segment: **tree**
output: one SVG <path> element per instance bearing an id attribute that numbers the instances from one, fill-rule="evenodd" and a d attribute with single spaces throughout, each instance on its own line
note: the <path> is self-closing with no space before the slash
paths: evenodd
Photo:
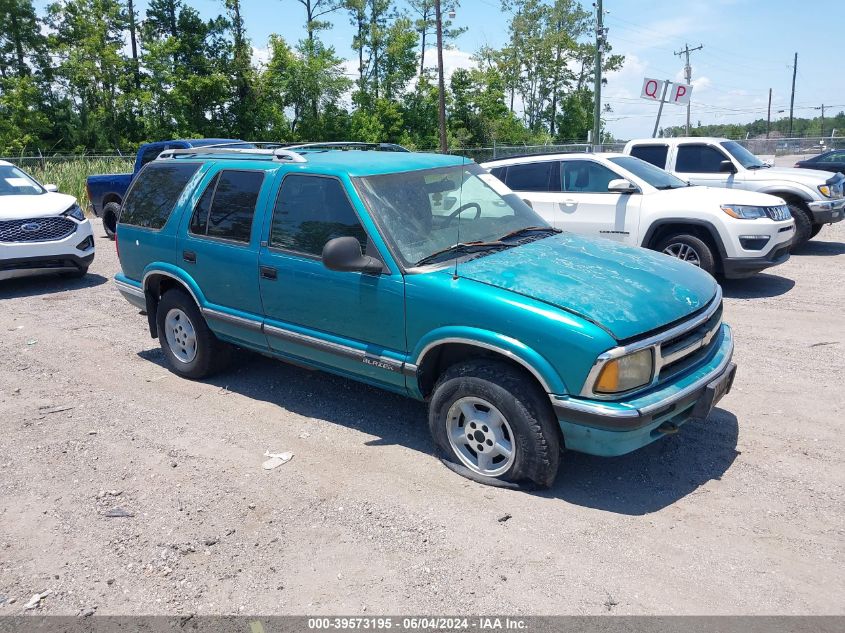
<path id="1" fill-rule="evenodd" d="M 305 26 L 308 39 L 310 43 L 314 40 L 316 32 L 330 27 L 330 23 L 319 19 L 341 9 L 345 5 L 339 0 L 296 0 L 305 8 L 306 14 L 306 22 Z"/>
<path id="2" fill-rule="evenodd" d="M 408 0 L 408 4 L 415 15 L 414 26 L 419 36 L 419 74 L 422 75 L 425 69 L 425 52 L 429 38 L 436 34 L 436 24 L 434 8 L 434 0 Z M 444 43 L 448 43 L 456 39 L 468 29 L 464 27 L 454 27 L 452 19 L 444 19 L 442 23 L 442 34 Z M 453 0 L 449 6 L 449 10 L 457 10 L 461 4 L 457 0 Z"/>

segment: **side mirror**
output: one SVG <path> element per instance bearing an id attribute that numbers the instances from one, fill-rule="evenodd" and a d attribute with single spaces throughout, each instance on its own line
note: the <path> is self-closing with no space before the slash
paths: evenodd
<path id="1" fill-rule="evenodd" d="M 54 184 L 44 184 L 43 187 L 47 192 L 58 192 L 58 186 Z"/>
<path id="2" fill-rule="evenodd" d="M 609 192 L 619 193 L 623 194 L 630 193 L 634 193 L 638 191 L 638 189 L 633 183 L 626 179 L 614 179 L 609 182 L 607 188 Z"/>
<path id="3" fill-rule="evenodd" d="M 375 258 L 363 255 L 360 243 L 357 238 L 348 236 L 331 239 L 325 245 L 322 252 L 322 262 L 327 269 L 342 272 L 358 272 L 378 274 L 384 270 L 382 262 Z"/>
<path id="4" fill-rule="evenodd" d="M 719 172 L 724 173 L 736 173 L 737 170 L 734 164 L 729 160 L 724 160 L 720 162 Z"/>

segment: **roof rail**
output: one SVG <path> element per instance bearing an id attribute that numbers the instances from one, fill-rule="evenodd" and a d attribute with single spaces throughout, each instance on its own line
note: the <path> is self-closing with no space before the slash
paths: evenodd
<path id="1" fill-rule="evenodd" d="M 353 141 L 333 141 L 331 142 L 311 142 L 284 146 L 289 150 L 297 150 L 301 149 L 316 150 L 322 149 L 331 150 L 344 150 L 352 149 L 366 151 L 380 151 L 409 152 L 410 150 L 398 144 L 392 143 L 373 143 Z"/>
<path id="2" fill-rule="evenodd" d="M 158 159 L 172 159 L 178 156 L 192 156 L 214 154 L 241 154 L 246 160 L 270 160 L 282 162 L 306 163 L 307 159 L 299 153 L 282 148 L 247 148 L 206 146 L 202 147 L 179 149 L 171 149 L 165 150 L 159 154 Z"/>

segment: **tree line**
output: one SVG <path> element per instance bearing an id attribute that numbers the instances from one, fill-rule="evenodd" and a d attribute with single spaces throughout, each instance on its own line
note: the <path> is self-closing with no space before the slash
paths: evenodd
<path id="1" fill-rule="evenodd" d="M 243 0 L 221 0 L 219 16 L 203 17 L 184 0 L 151 0 L 145 12 L 137 12 L 132 0 L 61 0 L 48 5 L 40 15 L 31 0 L 0 0 L 0 156 L 30 151 L 111 151 L 153 140 L 186 137 L 229 137 L 281 141 L 359 140 L 369 142 L 394 142 L 425 150 L 438 146 L 436 61 L 425 54 L 435 42 L 434 0 L 279 0 L 279 19 L 302 21 L 302 38 L 292 43 L 275 34 L 269 37 L 267 62 L 257 63 L 242 13 Z M 454 71 L 446 86 L 449 145 L 465 147 L 584 139 L 592 126 L 594 33 L 592 15 L 576 0 L 501 0 L 508 36 L 503 48 L 484 47 L 475 52 L 473 68 Z M 337 51 L 322 40 L 326 31 L 347 20 L 354 31 L 347 51 Z M 449 45 L 466 30 L 444 19 L 444 40 Z M 620 67 L 622 56 L 606 54 L 604 71 Z M 459 9 L 454 1 L 445 10 Z"/>
<path id="2" fill-rule="evenodd" d="M 768 130 L 771 138 L 781 138 L 830 137 L 834 132 L 837 137 L 845 137 L 845 111 L 840 111 L 834 115 L 834 110 L 829 110 L 830 114 L 823 119 L 819 116 L 812 118 L 794 118 L 792 124 L 792 133 L 788 118 L 779 119 L 768 123 L 766 119 L 760 118 L 748 123 L 702 125 L 700 122 L 689 130 L 691 136 L 715 136 L 736 139 L 741 139 L 747 136 L 754 138 L 760 138 L 765 136 Z M 684 126 L 674 126 L 662 129 L 663 136 L 686 136 Z"/>

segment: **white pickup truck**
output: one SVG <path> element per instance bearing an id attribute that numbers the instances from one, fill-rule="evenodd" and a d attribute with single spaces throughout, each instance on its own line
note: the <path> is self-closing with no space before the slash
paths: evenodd
<path id="1" fill-rule="evenodd" d="M 515 157 L 484 163 L 484 167 L 527 202 L 546 220 L 558 228 L 657 250 L 699 266 L 711 274 L 732 278 L 746 277 L 787 260 L 795 230 L 788 206 L 781 199 L 763 194 L 706 187 L 694 187 L 665 171 L 637 158 L 616 153 L 578 153 Z"/>
<path id="2" fill-rule="evenodd" d="M 786 201 L 796 222 L 796 234 L 793 246 L 800 246 L 818 233 L 824 225 L 841 221 L 845 215 L 845 176 L 816 170 L 772 167 L 757 157 L 739 143 L 722 138 L 695 137 L 632 140 L 626 144 L 624 153 L 644 160 L 670 172 L 694 185 L 740 189 L 772 194 Z"/>

